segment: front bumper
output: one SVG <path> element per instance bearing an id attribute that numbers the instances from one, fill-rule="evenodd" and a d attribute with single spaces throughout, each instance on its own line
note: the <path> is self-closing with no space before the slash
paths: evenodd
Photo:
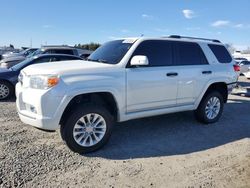
<path id="1" fill-rule="evenodd" d="M 40 129 L 49 130 L 57 130 L 60 126 L 59 127 L 60 120 L 65 108 L 68 103 L 68 98 L 63 96 L 59 96 L 51 90 L 39 90 L 26 88 L 22 88 L 21 84 L 17 82 L 16 87 L 16 99 L 17 97 L 16 104 L 18 113 L 20 118 L 23 123 L 36 127 Z"/>
<path id="2" fill-rule="evenodd" d="M 41 116 L 31 116 L 26 113 L 28 112 L 20 111 L 18 110 L 19 117 L 23 123 L 33 126 L 40 129 L 48 130 L 52 131 L 53 130 L 57 130 L 58 128 L 58 122 L 55 121 L 51 118 L 45 118 Z"/>

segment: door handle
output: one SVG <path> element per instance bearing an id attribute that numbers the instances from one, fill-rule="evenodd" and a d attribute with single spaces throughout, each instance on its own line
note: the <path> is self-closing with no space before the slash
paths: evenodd
<path id="1" fill-rule="evenodd" d="M 212 71 L 202 71 L 202 74 L 212 74 Z"/>
<path id="2" fill-rule="evenodd" d="M 171 77 L 178 76 L 178 73 L 174 72 L 169 72 L 171 73 L 167 73 L 166 76 Z"/>

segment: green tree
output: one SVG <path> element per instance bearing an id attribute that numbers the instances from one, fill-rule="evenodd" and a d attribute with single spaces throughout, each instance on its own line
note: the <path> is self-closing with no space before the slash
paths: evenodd
<path id="1" fill-rule="evenodd" d="M 84 44 L 80 44 L 80 43 L 75 45 L 75 47 L 81 48 L 94 51 L 95 50 L 102 45 L 98 43 L 91 42 L 91 43 Z"/>

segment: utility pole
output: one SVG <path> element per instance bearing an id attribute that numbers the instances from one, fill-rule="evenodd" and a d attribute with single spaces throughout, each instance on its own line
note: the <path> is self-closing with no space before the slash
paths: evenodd
<path id="1" fill-rule="evenodd" d="M 30 40 L 30 48 L 32 48 L 32 37 Z"/>

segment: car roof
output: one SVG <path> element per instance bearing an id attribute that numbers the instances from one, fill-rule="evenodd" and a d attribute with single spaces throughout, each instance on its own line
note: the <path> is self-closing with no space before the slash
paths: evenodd
<path id="1" fill-rule="evenodd" d="M 76 49 L 76 48 L 69 46 L 42 46 L 41 49 L 72 49 L 70 50 L 75 49 Z"/>
<path id="2" fill-rule="evenodd" d="M 162 40 L 175 41 L 192 42 L 204 43 L 208 44 L 212 44 L 223 45 L 219 40 L 215 39 L 199 38 L 195 37 L 191 37 L 175 35 L 169 35 L 171 36 L 154 37 L 144 37 L 146 36 L 139 37 L 121 38 L 120 39 L 118 38 L 115 40 L 126 40 L 131 42 L 132 43 L 133 43 L 138 40 L 142 41 L 147 40 Z"/>
<path id="3" fill-rule="evenodd" d="M 83 59 L 81 57 L 73 55 L 63 54 L 40 54 L 35 56 L 31 57 L 34 59 L 35 59 L 43 57 L 74 57 L 79 59 Z"/>

